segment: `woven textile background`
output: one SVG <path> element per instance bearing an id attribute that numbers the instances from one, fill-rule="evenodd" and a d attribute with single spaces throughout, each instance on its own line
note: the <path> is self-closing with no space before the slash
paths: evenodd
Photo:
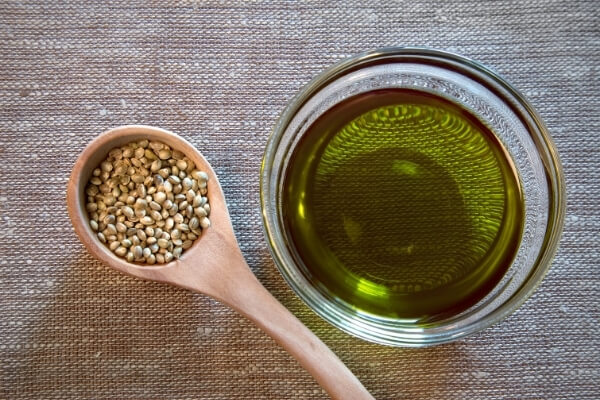
<path id="1" fill-rule="evenodd" d="M 206 297 L 164 285 L 140 281 L 118 274 L 91 258 L 73 232 L 65 208 L 65 189 L 70 170 L 81 149 L 100 132 L 122 124 L 141 123 L 170 129 L 192 142 L 216 168 L 229 203 L 234 228 L 247 260 L 262 283 L 336 352 L 378 399 L 600 399 L 600 234 L 600 4 L 596 1 L 435 1 L 239 1 L 3 1 L 0 7 L 0 399 L 327 399 L 308 373 L 270 339 L 242 317 Z M 347 336 L 317 317 L 288 288 L 270 258 L 261 227 L 258 177 L 263 149 L 278 114 L 301 87 L 330 64 L 360 51 L 390 45 L 428 46 L 460 53 L 494 68 L 523 92 L 544 118 L 562 156 L 568 188 L 568 212 L 561 247 L 543 284 L 518 312 L 488 330 L 454 343 L 426 349 L 387 348 Z"/>

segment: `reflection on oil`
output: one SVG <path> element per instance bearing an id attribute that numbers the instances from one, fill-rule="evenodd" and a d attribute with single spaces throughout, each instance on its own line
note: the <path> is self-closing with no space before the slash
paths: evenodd
<path id="1" fill-rule="evenodd" d="M 450 310 L 459 311 L 480 299 L 501 277 L 514 257 L 521 236 L 523 205 L 518 179 L 500 144 L 491 132 L 464 110 L 439 98 L 412 91 L 398 89 L 366 93 L 340 104 L 316 121 L 299 144 L 286 177 L 287 192 L 283 200 L 288 234 L 295 246 L 306 274 L 317 286 L 331 295 L 363 311 L 379 315 L 403 318 L 426 318 Z"/>

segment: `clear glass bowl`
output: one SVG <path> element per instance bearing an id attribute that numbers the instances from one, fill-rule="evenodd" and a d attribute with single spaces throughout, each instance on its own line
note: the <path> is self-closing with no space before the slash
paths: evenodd
<path id="1" fill-rule="evenodd" d="M 534 291 L 549 268 L 561 235 L 565 210 L 565 188 L 560 162 L 555 148 L 541 119 L 522 95 L 496 73 L 476 62 L 451 53 L 422 48 L 386 48 L 357 55 L 341 62 L 323 72 L 302 89 L 281 114 L 267 143 L 261 171 L 261 202 L 265 233 L 276 264 L 287 282 L 308 306 L 324 319 L 342 330 L 365 340 L 392 346 L 423 346 L 448 342 L 488 327 L 515 311 Z M 302 261 L 295 257 L 291 242 L 286 234 L 282 217 L 282 196 L 286 171 L 295 147 L 314 121 L 335 105 L 357 94 L 385 88 L 405 88 L 438 95 L 460 105 L 491 129 L 506 149 L 516 167 L 525 199 L 524 227 L 519 249 L 506 274 L 488 295 L 464 312 L 427 323 L 402 320 L 365 313 L 338 299 L 334 300 L 324 289 L 313 286 L 299 265 Z"/>

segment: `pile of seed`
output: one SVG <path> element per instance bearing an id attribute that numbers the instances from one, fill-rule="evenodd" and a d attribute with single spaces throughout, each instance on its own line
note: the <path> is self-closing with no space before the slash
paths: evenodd
<path id="1" fill-rule="evenodd" d="M 208 217 L 210 210 L 207 197 L 208 174 L 196 169 L 194 163 L 182 153 L 161 142 L 141 140 L 111 150 L 105 160 L 94 170 L 86 189 L 87 201 L 86 206 L 89 216 L 91 229 L 96 232 L 100 241 L 108 246 L 116 255 L 129 261 L 149 264 L 166 263 L 181 256 L 211 223 Z"/>

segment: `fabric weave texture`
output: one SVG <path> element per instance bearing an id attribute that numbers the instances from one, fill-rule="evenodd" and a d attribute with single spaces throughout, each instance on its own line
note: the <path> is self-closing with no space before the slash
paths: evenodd
<path id="1" fill-rule="evenodd" d="M 119 125 L 138 123 L 166 128 L 186 138 L 211 161 L 223 185 L 237 237 L 250 266 L 264 286 L 330 346 L 378 399 L 600 399 L 600 276 L 599 272 L 600 212 L 600 44 L 599 3 L 593 0 L 473 1 L 208 1 L 7 1 L 0 2 L 0 399 L 327 399 L 309 374 L 267 336 L 242 317 L 209 298 L 172 287 L 119 275 L 91 257 L 74 234 L 65 208 L 65 189 L 71 168 L 83 147 L 100 132 Z M 489 329 L 454 343 L 423 349 L 391 348 L 368 343 L 347 335 L 320 319 L 290 290 L 273 264 L 262 232 L 258 179 L 264 145 L 279 113 L 303 85 L 331 64 L 358 52 L 391 45 L 431 47 L 463 54 L 496 70 L 528 98 L 547 124 L 564 164 L 568 202 L 564 234 L 552 268 L 535 294 L 513 315 Z"/>

